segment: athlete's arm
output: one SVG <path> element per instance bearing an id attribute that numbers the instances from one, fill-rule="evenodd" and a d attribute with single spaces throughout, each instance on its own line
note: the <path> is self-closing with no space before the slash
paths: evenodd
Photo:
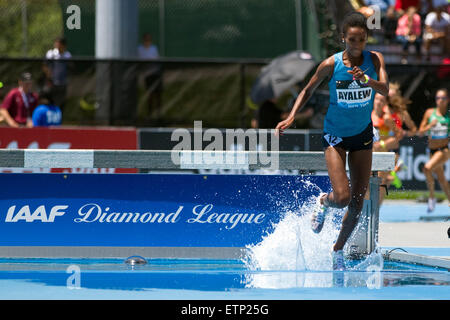
<path id="1" fill-rule="evenodd" d="M 367 85 L 373 88 L 377 92 L 384 96 L 388 96 L 389 90 L 389 85 L 388 76 L 385 67 L 384 56 L 380 53 L 375 51 L 371 51 L 372 60 L 375 68 L 375 70 L 378 76 L 378 80 L 370 78 Z M 353 69 L 348 71 L 350 73 L 354 76 L 354 78 L 360 81 L 364 82 L 366 81 L 364 72 L 358 67 L 356 65 Z"/>
<path id="2" fill-rule="evenodd" d="M 419 128 L 418 133 L 421 137 L 423 135 L 429 130 L 436 124 L 436 121 L 431 122 L 433 123 L 428 124 L 428 121 L 433 111 L 433 109 L 431 108 L 427 110 L 424 115 Z"/>
<path id="3" fill-rule="evenodd" d="M 283 131 L 291 126 L 295 118 L 296 113 L 303 108 L 306 103 L 312 96 L 316 88 L 320 85 L 323 80 L 332 75 L 334 68 L 334 57 L 332 56 L 323 61 L 318 67 L 316 71 L 308 83 L 298 96 L 290 113 L 288 117 L 283 121 L 279 122 L 276 128 L 281 135 Z"/>
<path id="4" fill-rule="evenodd" d="M 413 136 L 416 134 L 417 130 L 417 128 L 414 122 L 411 118 L 410 114 L 406 111 L 404 111 L 403 114 L 403 120 L 409 130 L 408 131 L 406 134 L 408 136 Z"/>

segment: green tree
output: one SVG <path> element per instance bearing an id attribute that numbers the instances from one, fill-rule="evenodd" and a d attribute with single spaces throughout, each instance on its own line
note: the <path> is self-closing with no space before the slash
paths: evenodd
<path id="1" fill-rule="evenodd" d="M 63 20 L 61 7 L 58 0 L 0 0 L 0 24 L 2 27 L 2 32 L 0 36 L 0 56 L 5 57 L 43 57 L 48 49 L 52 47 L 55 38 L 59 36 L 63 35 Z"/>

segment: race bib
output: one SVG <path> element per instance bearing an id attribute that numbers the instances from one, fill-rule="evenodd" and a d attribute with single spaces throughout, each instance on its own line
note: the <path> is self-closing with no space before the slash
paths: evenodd
<path id="1" fill-rule="evenodd" d="M 334 136 L 329 134 L 325 134 L 324 137 L 328 144 L 333 147 L 341 142 L 342 142 L 342 138 Z"/>
<path id="2" fill-rule="evenodd" d="M 432 139 L 444 139 L 448 137 L 448 126 L 446 125 L 444 125 L 438 122 L 435 126 L 430 129 L 430 134 Z"/>
<path id="3" fill-rule="evenodd" d="M 336 86 L 337 102 L 339 106 L 349 108 L 365 107 L 370 103 L 372 95 L 372 88 L 367 86 L 363 84 L 358 80 L 340 80 L 336 82 Z"/>

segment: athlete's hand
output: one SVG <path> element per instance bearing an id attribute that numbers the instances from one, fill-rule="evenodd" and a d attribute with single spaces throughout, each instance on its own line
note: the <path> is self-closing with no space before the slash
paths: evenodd
<path id="1" fill-rule="evenodd" d="M 284 130 L 288 129 L 292 124 L 294 120 L 294 117 L 288 117 L 287 119 L 282 121 L 278 123 L 275 129 L 275 136 L 283 135 Z"/>
<path id="2" fill-rule="evenodd" d="M 352 70 L 348 70 L 347 72 L 353 75 L 353 79 L 356 80 L 364 81 L 365 80 L 364 73 L 359 67 L 355 66 Z"/>

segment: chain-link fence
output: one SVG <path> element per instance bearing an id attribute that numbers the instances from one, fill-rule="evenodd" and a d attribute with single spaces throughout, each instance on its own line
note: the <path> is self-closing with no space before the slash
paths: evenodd
<path id="1" fill-rule="evenodd" d="M 191 0 L 138 0 L 138 20 L 139 40 L 145 32 L 151 33 L 162 57 L 205 58 L 271 58 L 298 49 L 310 51 L 316 59 L 321 59 L 331 51 L 336 36 L 332 9 L 325 0 Z M 0 24 L 8 27 L 0 36 L 0 57 L 43 57 L 48 49 L 52 47 L 54 39 L 62 35 L 67 38 L 69 51 L 75 56 L 95 56 L 96 0 L 0 0 Z M 80 29 L 69 28 L 67 22 L 71 15 L 69 8 L 74 5 L 80 9 Z"/>
<path id="2" fill-rule="evenodd" d="M 7 57 L 40 57 L 45 56 L 46 51 L 52 48 L 54 40 L 58 37 L 62 36 L 64 32 L 63 27 L 63 20 L 61 6 L 58 0 L 0 0 L 0 24 L 2 27 L 2 31 L 0 35 L 0 56 Z"/>
<path id="3" fill-rule="evenodd" d="M 286 1 L 268 0 L 264 1 L 250 0 L 184 0 L 162 1 L 148 1 L 140 0 L 140 29 L 155 33 L 163 55 L 169 57 L 234 57 L 257 58 L 271 57 L 296 49 L 296 20 L 295 1 Z"/>
<path id="4" fill-rule="evenodd" d="M 323 47 L 332 36 L 324 31 L 334 26 L 333 17 L 325 0 L 210 0 L 138 0 L 138 20 L 139 40 L 145 32 L 152 33 L 153 42 L 158 46 L 161 57 L 204 58 L 271 58 L 298 49 L 310 51 L 317 60 L 327 55 Z M 66 13 L 66 8 L 75 2 L 80 7 L 82 15 L 82 27 L 78 30 L 65 29 L 65 34 L 69 41 L 69 49 L 74 55 L 87 56 L 95 56 L 95 0 L 61 0 L 62 11 Z"/>

